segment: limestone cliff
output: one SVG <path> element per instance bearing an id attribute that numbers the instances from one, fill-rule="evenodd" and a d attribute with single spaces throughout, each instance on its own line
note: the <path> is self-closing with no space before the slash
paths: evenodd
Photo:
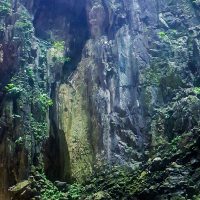
<path id="1" fill-rule="evenodd" d="M 161 167 L 161 171 L 172 165 L 188 165 L 187 169 L 181 167 L 180 174 L 190 169 L 198 175 L 200 159 L 199 154 L 199 142 L 198 135 L 200 115 L 200 11 L 200 4 L 199 0 L 100 0 L 83 0 L 79 1 L 67 0 L 1 0 L 0 5 L 0 180 L 0 199 L 11 199 L 10 195 L 15 199 L 45 199 L 47 188 L 41 190 L 42 183 L 53 186 L 48 180 L 66 183 L 85 183 L 86 179 L 98 168 L 104 166 L 124 166 L 136 171 L 140 175 L 138 180 L 134 174 L 136 180 L 145 182 L 151 180 L 157 181 L 153 175 L 147 175 L 149 168 L 153 168 L 156 162 L 163 165 L 163 155 L 168 156 L 169 160 Z M 125 199 L 144 199 L 148 198 L 145 188 L 150 186 L 145 184 L 137 190 L 131 193 Z M 102 196 L 106 199 L 122 199 L 124 193 L 113 197 L 115 190 L 106 191 L 102 193 L 93 188 L 94 194 L 91 198 L 98 199 L 97 195 Z M 161 199 L 166 197 L 158 194 L 164 191 L 155 188 L 149 191 L 151 199 Z M 189 158 L 197 163 L 191 167 L 188 160 L 179 159 L 186 152 L 192 152 Z M 192 198 L 197 192 L 193 182 L 194 190 L 188 198 Z M 191 192 L 183 188 L 179 191 L 187 191 L 179 194 L 187 195 Z M 174 158 L 179 146 L 181 152 Z M 59 192 L 60 197 L 52 197 L 52 199 L 62 199 Z M 189 145 L 185 150 L 184 141 Z M 172 148 L 171 156 L 167 152 Z M 188 136 L 193 137 L 193 141 L 189 140 Z M 163 178 L 163 174 L 156 175 Z M 167 188 L 166 193 L 172 191 Z M 35 180 L 41 184 L 39 187 Z"/>

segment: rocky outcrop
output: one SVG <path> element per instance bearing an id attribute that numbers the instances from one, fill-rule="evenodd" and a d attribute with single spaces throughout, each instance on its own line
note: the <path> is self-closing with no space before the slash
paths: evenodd
<path id="1" fill-rule="evenodd" d="M 88 139 L 95 157 L 103 156 L 107 162 L 133 166 L 144 159 L 150 150 L 149 146 L 156 146 L 188 131 L 198 124 L 187 122 L 187 126 L 184 121 L 179 131 L 173 126 L 178 126 L 181 116 L 176 116 L 172 114 L 174 123 L 172 128 L 166 113 L 166 108 L 173 108 L 178 102 L 189 101 L 190 97 L 195 100 L 199 85 L 198 80 L 194 77 L 198 77 L 198 55 L 194 56 L 198 51 L 198 27 L 199 21 L 196 8 L 195 3 L 182 1 L 181 2 L 153 1 L 151 3 L 135 1 L 116 1 L 110 2 L 92 1 L 87 3 L 87 11 L 89 27 L 91 38 L 87 41 L 83 50 L 81 60 L 76 71 L 69 78 L 69 83 L 67 83 L 73 92 L 73 98 L 78 97 L 81 93 L 84 99 L 79 102 L 84 110 L 89 113 L 84 115 L 88 120 L 82 122 L 86 128 L 86 135 Z M 72 113 L 68 121 L 74 123 L 74 126 L 80 127 L 79 122 L 76 118 L 81 112 L 77 111 L 78 113 Z M 76 137 L 76 129 L 66 128 L 66 135 L 70 129 L 71 137 Z M 64 102 L 66 113 L 70 113 L 74 106 L 68 106 Z M 185 118 L 194 118 L 187 110 L 185 114 Z M 73 150 L 71 157 L 76 154 Z M 197 113 L 196 119 L 200 119 Z M 76 139 L 82 141 L 80 133 L 80 138 Z M 66 87 L 62 84 L 61 88 Z"/>
<path id="2" fill-rule="evenodd" d="M 31 20 L 31 15 L 23 5 L 17 2 L 1 1 L 0 7 L 1 33 L 0 41 L 1 45 L 1 76 L 0 113 L 0 177 L 1 181 L 0 190 L 0 199 L 10 199 L 8 189 L 11 186 L 28 178 L 29 177 L 32 165 L 42 166 L 40 151 L 41 153 L 42 144 L 46 137 L 48 132 L 48 120 L 47 116 L 48 106 L 52 103 L 48 96 L 47 86 L 48 82 L 44 82 L 47 71 L 46 61 L 44 59 L 46 47 L 46 43 L 40 42 L 34 35 L 34 29 Z"/>
<path id="3" fill-rule="evenodd" d="M 167 145 L 177 140 L 184 135 L 199 129 L 200 108 L 199 103 L 200 88 L 199 69 L 200 62 L 199 37 L 200 32 L 199 21 L 199 1 L 185 0 L 173 1 L 161 0 L 133 0 L 115 0 L 111 1 L 97 0 L 83 0 L 78 5 L 75 1 L 59 0 L 48 0 L 16 1 L 2 0 L 0 7 L 0 155 L 0 179 L 3 180 L 0 186 L 0 198 L 9 199 L 8 188 L 18 183 L 24 183 L 32 173 L 34 186 L 30 189 L 38 188 L 36 181 L 42 179 L 40 184 L 48 182 L 44 174 L 52 181 L 73 182 L 84 182 L 96 167 L 106 164 L 111 166 L 120 165 L 135 169 L 150 158 L 161 157 L 157 152 L 158 147 Z M 97 196 L 113 196 L 107 191 L 95 191 Z M 173 158 L 165 167 L 169 167 L 170 163 L 179 162 Z M 158 193 L 153 198 L 159 198 L 159 190 L 154 188 Z M 36 172 L 41 173 L 43 178 L 38 178 Z M 30 187 L 29 185 L 22 188 L 23 192 Z M 188 163 L 180 161 L 180 166 Z M 153 161 L 162 163 L 162 159 Z M 21 195 L 21 188 L 16 195 Z M 48 196 L 44 191 L 40 193 Z"/>
<path id="4" fill-rule="evenodd" d="M 199 167 L 199 134 L 197 130 L 193 130 L 192 134 L 184 135 L 177 140 L 160 147 L 159 152 L 138 168 L 133 171 L 133 170 L 120 167 L 111 167 L 113 168 L 106 167 L 96 172 L 90 180 L 86 184 L 84 192 L 80 195 L 81 199 L 131 199 L 135 200 L 158 199 L 171 199 L 169 200 L 178 199 L 192 199 L 196 200 L 199 199 L 199 193 L 198 189 L 200 184 L 199 179 L 200 174 Z"/>

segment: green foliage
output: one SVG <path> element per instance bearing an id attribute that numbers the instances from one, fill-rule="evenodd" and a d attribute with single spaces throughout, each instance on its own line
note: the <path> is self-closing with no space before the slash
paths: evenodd
<path id="1" fill-rule="evenodd" d="M 47 179 L 44 173 L 42 173 L 39 175 L 41 178 L 40 182 L 42 183 L 41 188 L 42 186 L 41 191 L 41 200 L 58 200 L 65 197 L 64 194 L 65 193 L 60 192 L 56 186 L 50 181 Z"/>
<path id="2" fill-rule="evenodd" d="M 182 136 L 177 136 L 171 141 L 170 145 L 171 143 L 170 149 L 171 147 L 172 152 L 176 152 L 177 150 L 178 145 L 180 142 L 182 138 Z"/>
<path id="3" fill-rule="evenodd" d="M 70 185 L 68 193 L 68 198 L 74 200 L 79 199 L 82 195 L 84 192 L 84 187 L 81 185 L 77 183 L 72 184 L 74 185 Z"/>
<path id="4" fill-rule="evenodd" d="M 177 145 L 180 141 L 182 138 L 181 136 L 178 136 L 174 138 L 171 142 L 172 145 Z"/>
<path id="5" fill-rule="evenodd" d="M 162 88 L 164 88 L 168 87 L 172 89 L 176 89 L 180 87 L 183 87 L 184 85 L 181 78 L 179 77 L 181 76 L 179 76 L 173 72 L 170 73 L 170 70 L 167 75 L 162 77 L 160 81 L 160 84 Z"/>
<path id="6" fill-rule="evenodd" d="M 14 83 L 8 83 L 10 84 L 6 84 L 8 85 L 6 86 L 5 87 L 6 92 L 10 94 L 15 94 L 13 95 L 21 93 L 23 90 L 20 86 L 15 85 Z"/>
<path id="7" fill-rule="evenodd" d="M 200 95 L 200 87 L 195 87 L 194 86 L 193 91 L 196 95 Z"/>
<path id="8" fill-rule="evenodd" d="M 53 103 L 52 99 L 48 97 L 48 95 L 44 93 L 41 94 L 40 93 L 37 99 L 36 99 L 38 102 L 42 110 L 42 111 L 46 112 L 50 105 L 51 107 L 53 105 Z"/>
<path id="9" fill-rule="evenodd" d="M 0 16 L 4 16 L 9 15 L 12 11 L 11 7 L 11 3 L 7 0 L 1 0 L 0 5 Z"/>
<path id="10" fill-rule="evenodd" d="M 160 31 L 159 33 L 158 31 L 158 35 L 161 39 L 162 38 L 166 37 L 166 33 L 162 31 Z"/>
<path id="11" fill-rule="evenodd" d="M 59 51 L 64 51 L 65 47 L 65 42 L 63 41 L 54 41 L 53 46 L 53 48 Z"/>
<path id="12" fill-rule="evenodd" d="M 25 60 L 25 67 L 20 66 L 19 71 L 11 79 L 10 83 L 6 85 L 5 90 L 11 97 L 16 99 L 17 107 L 19 108 L 18 113 L 22 116 L 21 120 L 23 120 L 22 126 L 24 134 L 23 132 L 24 137 L 22 139 L 26 142 L 28 137 L 33 137 L 35 142 L 38 144 L 44 141 L 48 135 L 48 128 L 46 120 L 46 114 L 48 111 L 49 106 L 53 105 L 53 102 L 46 92 L 46 83 L 40 84 L 42 80 L 35 74 L 39 72 L 38 68 L 34 70 L 37 66 L 32 67 L 32 65 L 27 65 L 28 61 Z M 22 141 L 20 137 L 14 142 L 19 145 Z M 19 118 L 20 116 L 15 115 L 13 118 Z M 27 116 L 23 119 L 24 114 Z M 44 73 L 44 66 L 42 70 Z M 31 82 L 29 81 L 31 77 Z M 30 109 L 31 112 L 29 116 Z"/>
<path id="13" fill-rule="evenodd" d="M 179 178 L 180 172 L 187 171 L 191 164 L 189 158 L 187 162 L 185 158 L 192 154 L 188 154 L 188 150 L 192 149 L 195 153 L 198 148 L 198 143 L 196 143 L 199 139 L 199 130 L 195 133 L 186 133 L 185 135 L 179 136 L 170 143 L 162 145 L 156 152 L 148 161 L 146 165 L 138 165 L 138 168 L 133 169 L 129 169 L 121 167 L 122 166 L 107 167 L 97 170 L 92 178 L 88 180 L 83 194 L 82 199 L 96 199 L 97 195 L 102 190 L 101 194 L 108 194 L 106 198 L 101 198 L 106 200 L 115 199 L 143 199 L 144 195 L 148 197 L 150 193 L 154 194 L 161 191 L 160 188 L 163 187 L 165 188 L 167 192 L 166 194 L 170 194 L 174 195 L 173 191 L 177 191 L 177 185 L 179 185 Z M 199 194 L 198 186 L 193 180 L 197 180 L 196 176 L 192 177 L 189 173 L 185 173 L 182 180 L 186 180 L 186 185 L 182 186 L 185 188 L 193 187 L 190 188 L 195 188 L 193 195 L 196 193 Z M 198 174 L 200 173 L 198 166 L 195 173 Z M 182 189 L 183 190 L 187 195 L 187 190 Z M 176 149 L 172 146 L 176 145 Z M 198 199 L 199 195 L 198 195 L 196 199 Z"/>
<path id="14" fill-rule="evenodd" d="M 29 41 L 30 37 L 31 39 L 31 34 L 33 33 L 33 29 L 32 20 L 30 16 L 26 10 L 25 9 L 21 9 L 19 13 L 19 17 L 16 21 L 14 25 L 15 30 L 14 33 L 16 38 L 20 38 L 23 42 L 25 51 L 24 54 L 26 53 L 28 46 L 30 46 Z"/>
<path id="15" fill-rule="evenodd" d="M 27 75 L 31 78 L 35 77 L 34 76 L 34 73 L 32 68 L 28 68 L 26 71 Z"/>
<path id="16" fill-rule="evenodd" d="M 195 198 L 192 200 L 199 200 L 200 199 L 200 195 L 196 195 L 192 198 Z"/>
<path id="17" fill-rule="evenodd" d="M 70 62 L 71 59 L 69 57 L 65 57 L 64 55 L 65 49 L 65 42 L 63 41 L 54 41 L 52 47 L 52 58 L 54 62 L 62 63 L 66 62 Z"/>
<path id="18" fill-rule="evenodd" d="M 36 119 L 31 116 L 30 119 L 30 127 L 32 134 L 33 132 L 34 138 L 37 140 L 35 141 L 39 141 L 39 142 L 44 140 L 47 136 L 47 124 L 46 122 L 42 122 L 36 121 Z"/>
<path id="19" fill-rule="evenodd" d="M 32 25 L 28 20 L 24 19 L 22 21 L 18 21 L 15 23 L 15 27 L 22 30 L 27 31 L 29 31 L 32 27 Z"/>
<path id="20" fill-rule="evenodd" d="M 160 79 L 160 73 L 158 69 L 148 68 L 147 70 L 146 68 L 145 76 L 146 80 L 145 80 L 148 86 L 149 85 L 158 85 L 160 82 L 161 77 Z"/>
<path id="21" fill-rule="evenodd" d="M 60 56 L 54 56 L 53 59 L 54 62 L 62 63 L 66 62 L 70 62 L 72 60 L 68 57 Z"/>
<path id="22" fill-rule="evenodd" d="M 177 30 L 173 29 L 170 33 L 172 36 L 176 37 L 178 33 Z"/>
<path id="23" fill-rule="evenodd" d="M 178 33 L 177 30 L 173 29 L 171 29 L 170 32 L 166 32 L 162 31 L 158 32 L 158 35 L 160 39 L 165 39 L 163 40 L 168 39 L 169 39 L 168 36 L 168 35 L 173 37 L 177 36 Z"/>
<path id="24" fill-rule="evenodd" d="M 28 10 L 22 9 L 19 14 L 20 14 L 18 19 L 15 24 L 15 26 L 24 30 L 31 29 L 33 27 L 31 18 L 28 12 L 26 11 Z"/>
<path id="25" fill-rule="evenodd" d="M 170 43 L 170 39 L 167 33 L 166 33 L 162 31 L 161 31 L 157 33 L 159 38 L 163 41 L 167 43 Z"/>
<path id="26" fill-rule="evenodd" d="M 19 145 L 23 144 L 24 139 L 22 138 L 24 137 L 19 137 L 16 141 L 15 139 L 15 144 Z"/>
<path id="27" fill-rule="evenodd" d="M 169 68 L 169 64 L 165 61 L 160 59 L 155 59 L 157 60 L 152 60 L 151 64 L 150 62 L 150 67 L 145 68 L 142 75 L 141 76 L 141 82 L 146 86 L 150 86 L 154 85 L 159 86 L 163 71 L 163 69 L 165 69 Z"/>

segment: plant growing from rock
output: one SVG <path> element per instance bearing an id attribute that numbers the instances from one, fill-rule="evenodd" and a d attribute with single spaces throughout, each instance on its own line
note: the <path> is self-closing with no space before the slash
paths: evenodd
<path id="1" fill-rule="evenodd" d="M 200 93 L 200 87 L 195 87 L 194 86 L 193 91 L 196 95 L 199 95 Z"/>
<path id="2" fill-rule="evenodd" d="M 10 83 L 6 85 L 5 88 L 6 92 L 10 94 L 14 94 L 15 95 L 21 93 L 23 90 L 20 86 L 15 84 L 16 83 Z"/>
<path id="3" fill-rule="evenodd" d="M 31 114 L 30 119 L 30 130 L 33 134 L 36 141 L 40 142 L 44 140 L 47 136 L 47 123 L 44 121 L 37 121 Z"/>
<path id="4" fill-rule="evenodd" d="M 55 43 L 54 41 L 50 52 L 53 62 L 59 63 L 63 63 L 68 62 L 71 60 L 68 56 L 67 58 L 64 54 L 65 52 L 65 42 L 63 41 L 55 41 Z"/>
<path id="5" fill-rule="evenodd" d="M 11 6 L 11 5 L 10 1 L 6 0 L 1 0 L 0 7 L 0 17 L 5 16 L 11 14 L 12 11 Z"/>
<path id="6" fill-rule="evenodd" d="M 51 98 L 49 98 L 47 94 L 43 93 L 41 95 L 40 93 L 37 99 L 42 110 L 42 111 L 46 112 L 49 107 L 53 105 L 53 102 Z"/>
<path id="7" fill-rule="evenodd" d="M 162 38 L 166 37 L 166 33 L 162 31 L 161 31 L 159 32 L 158 33 L 159 37 Z"/>
<path id="8" fill-rule="evenodd" d="M 74 200 L 76 200 L 80 198 L 84 192 L 84 187 L 81 185 L 77 183 L 73 183 L 75 184 L 70 185 L 68 192 L 68 198 Z"/>

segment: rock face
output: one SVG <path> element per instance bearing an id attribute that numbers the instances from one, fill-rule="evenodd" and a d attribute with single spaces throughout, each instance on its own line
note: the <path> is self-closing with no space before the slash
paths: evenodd
<path id="1" fill-rule="evenodd" d="M 116 163 L 131 166 L 145 158 L 149 145 L 155 146 L 163 142 L 192 129 L 199 119 L 199 115 L 195 116 L 189 114 L 189 110 L 182 114 L 178 114 L 180 107 L 176 103 L 184 101 L 190 110 L 192 101 L 197 101 L 195 91 L 199 86 L 198 78 L 199 73 L 198 42 L 198 27 L 199 23 L 198 10 L 195 3 L 186 1 L 174 2 L 162 1 L 149 3 L 144 1 L 114 1 L 110 2 L 92 1 L 87 3 L 87 16 L 91 38 L 87 40 L 82 52 L 81 59 L 76 70 L 69 78 L 69 83 L 65 83 L 60 86 L 60 106 L 65 112 L 65 121 L 65 127 L 60 127 L 65 133 L 69 141 L 74 140 L 75 147 L 81 145 L 87 159 L 81 156 L 80 160 L 84 160 L 90 162 L 91 158 L 97 155 L 103 156 L 110 164 Z M 75 154 L 80 151 L 69 146 L 69 153 L 73 164 L 73 156 L 76 164 L 78 159 Z M 90 146 L 85 141 L 81 138 L 88 138 Z M 65 101 L 63 96 L 68 96 Z M 85 146 L 90 147 L 84 150 Z M 78 119 L 81 115 L 82 120 Z M 63 115 L 62 111 L 58 112 Z"/>
<path id="2" fill-rule="evenodd" d="M 135 168 L 154 154 L 160 145 L 164 145 L 185 134 L 190 133 L 199 128 L 200 110 L 200 25 L 199 1 L 189 0 L 114 0 L 110 1 L 98 0 L 83 0 L 78 3 L 72 0 L 48 0 L 16 1 L 2 0 L 0 4 L 0 147 L 0 177 L 2 181 L 0 187 L 0 199 L 9 199 L 8 188 L 28 178 L 36 167 L 45 173 L 49 179 L 71 182 L 75 180 L 82 182 L 92 173 L 94 166 L 106 163 L 112 166 L 117 164 Z"/>

